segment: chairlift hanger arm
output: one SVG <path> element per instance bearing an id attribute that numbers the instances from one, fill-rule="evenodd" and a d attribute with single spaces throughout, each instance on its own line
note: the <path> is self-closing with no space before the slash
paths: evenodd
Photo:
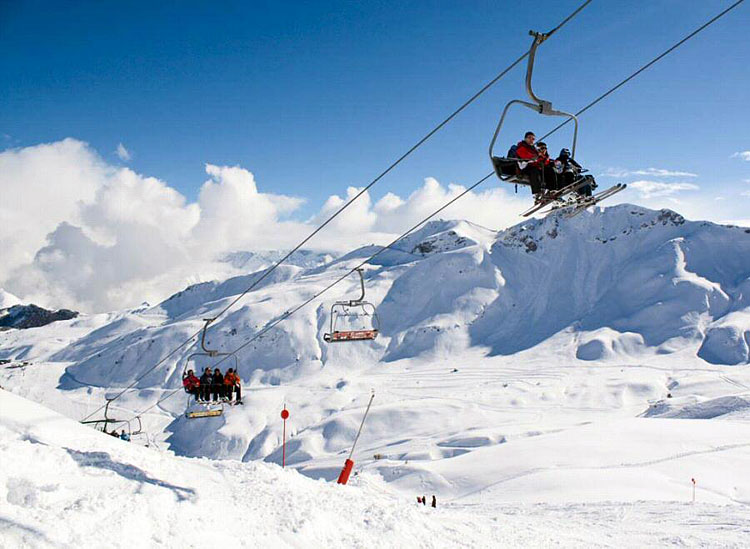
<path id="1" fill-rule="evenodd" d="M 537 49 L 554 31 L 547 33 L 540 33 L 529 30 L 529 34 L 534 38 L 529 50 L 526 75 L 526 90 L 528 95 L 532 102 L 520 100 L 511 100 L 505 107 L 492 138 L 489 149 L 490 158 L 494 157 L 493 150 L 509 109 L 514 105 L 520 105 L 535 111 L 540 114 L 547 116 L 552 116 L 563 117 L 574 122 L 574 128 L 573 141 L 571 149 L 571 158 L 575 158 L 577 142 L 578 122 L 576 115 L 566 112 L 558 110 L 552 108 L 552 103 L 540 98 L 534 93 L 532 84 L 534 64 Z"/>
<path id="2" fill-rule="evenodd" d="M 216 318 L 206 318 L 208 319 L 203 319 L 205 324 L 202 330 L 201 339 L 201 346 L 204 352 L 210 356 L 214 356 L 219 352 L 216 350 L 207 349 L 205 339 L 207 330 L 210 324 L 216 320 Z"/>

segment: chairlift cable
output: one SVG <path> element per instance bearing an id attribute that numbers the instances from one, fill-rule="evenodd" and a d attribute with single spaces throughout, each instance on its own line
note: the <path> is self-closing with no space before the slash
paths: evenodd
<path id="1" fill-rule="evenodd" d="M 335 212 L 283 257 L 270 267 L 265 270 L 262 275 L 218 313 L 213 317 L 214 321 L 224 314 L 289 258 L 294 253 L 300 249 L 339 215 L 409 156 L 445 126 L 528 56 L 528 52 L 526 52 L 498 74 L 458 108 L 431 130 L 415 144 Z M 198 336 L 202 330 L 198 330 L 149 369 L 142 374 L 110 400 L 115 400 L 134 387 L 137 383 Z M 585 0 L 581 5 L 563 20 L 547 34 L 551 36 L 581 12 L 592 0 Z M 102 404 L 98 409 L 84 417 L 82 421 L 87 420 L 105 408 Z"/>
<path id="2" fill-rule="evenodd" d="M 580 115 L 618 89 L 687 41 L 743 2 L 745 0 L 737 0 L 736 2 L 702 25 L 661 54 L 646 64 L 606 92 L 601 95 L 577 112 L 576 116 Z M 295 312 L 323 293 L 349 276 L 354 271 L 352 270 L 329 286 L 298 307 L 294 311 L 283 316 L 277 321 L 260 332 L 250 340 L 230 353 L 237 353 L 244 347 L 262 335 Z M 490 173 L 427 218 L 428 219 L 435 215 L 494 175 L 494 171 Z M 144 411 L 141 415 L 177 393 L 182 389 L 177 389 L 162 398 Z M 413 229 L 406 233 L 387 246 L 384 247 L 361 265 L 378 255 L 384 250 L 394 246 L 400 239 L 410 233 Z M 546 139 L 566 124 L 562 123 L 542 137 L 541 140 Z"/>
<path id="3" fill-rule="evenodd" d="M 733 9 L 740 5 L 745 0 L 737 0 L 737 1 L 709 20 L 643 66 L 629 76 L 607 91 L 599 96 L 587 105 L 574 114 L 578 116 L 585 112 L 621 87 L 673 51 L 708 27 Z M 538 140 L 542 141 L 553 133 L 565 126 L 570 120 L 568 119 L 557 126 Z"/>
<path id="4" fill-rule="evenodd" d="M 606 92 L 601 95 L 577 112 L 576 116 L 582 114 L 667 55 L 722 17 L 739 5 L 745 0 L 737 0 L 737 1 L 702 25 L 661 54 L 646 64 Z M 306 305 L 314 299 L 349 276 L 354 271 L 351 271 L 298 307 L 293 312 L 283 315 L 280 319 L 257 334 L 230 354 L 234 354 Z M 488 174 L 428 217 L 429 219 L 456 201 L 494 175 L 494 171 Z M 142 415 L 149 411 L 181 390 L 181 388 L 174 390 L 166 396 L 160 399 L 137 415 Z M 386 249 L 392 248 L 399 240 L 409 234 L 413 228 L 402 236 L 393 241 L 390 245 L 384 247 L 359 266 L 363 265 Z M 566 124 L 564 122 L 543 136 L 540 140 L 547 138 Z M 524 56 L 518 59 L 513 66 L 517 64 L 528 55 L 528 51 Z M 586 2 L 575 14 L 589 2 Z M 562 23 L 569 21 L 570 17 Z"/>
<path id="5" fill-rule="evenodd" d="M 423 224 L 477 187 L 489 178 L 495 174 L 491 172 L 485 176 L 415 225 L 389 244 L 385 246 L 319 292 L 272 323 L 267 326 L 250 339 L 228 354 L 223 360 L 235 354 L 248 345 L 291 316 L 330 289 L 347 278 L 358 269 L 362 267 L 386 250 L 391 248 L 401 240 L 410 234 Z M 575 115 L 581 114 L 618 89 L 669 53 L 703 30 L 744 1 L 738 0 L 737 1 L 661 54 L 652 60 L 580 110 Z M 546 134 L 542 139 L 547 137 L 559 129 L 563 124 Z"/>
<path id="6" fill-rule="evenodd" d="M 262 275 L 215 316 L 216 319 L 224 314 L 262 281 L 338 216 L 402 162 L 445 126 L 528 56 L 529 52 L 526 52 L 498 74 L 436 126 L 425 135 L 416 143 L 357 193 L 283 257 L 265 271 Z M 569 15 L 547 34 L 548 37 L 552 35 L 582 11 L 592 0 L 585 0 L 576 10 Z"/>

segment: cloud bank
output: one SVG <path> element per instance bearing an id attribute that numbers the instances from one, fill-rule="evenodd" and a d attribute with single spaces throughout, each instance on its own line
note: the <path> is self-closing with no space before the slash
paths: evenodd
<path id="1" fill-rule="evenodd" d="M 292 218 L 304 200 L 298 197 L 262 192 L 251 172 L 240 167 L 205 165 L 207 177 L 194 204 L 162 180 L 138 174 L 130 168 L 108 164 L 86 144 L 74 139 L 0 152 L 0 184 L 4 198 L 0 203 L 0 245 L 4 255 L 0 267 L 0 286 L 27 302 L 97 312 L 135 306 L 144 301 L 156 302 L 192 283 L 237 274 L 232 265 L 218 260 L 231 251 L 289 249 L 360 190 L 350 186 L 345 196 L 330 196 L 316 215 L 305 221 Z M 308 244 L 310 248 L 343 252 L 357 246 L 372 243 L 385 243 L 466 189 L 454 184 L 444 186 L 431 177 L 406 198 L 390 193 L 375 201 L 366 193 Z M 498 229 L 519 221 L 517 214 L 526 206 L 526 197 L 495 188 L 470 193 L 440 216 L 444 218 L 465 218 Z"/>

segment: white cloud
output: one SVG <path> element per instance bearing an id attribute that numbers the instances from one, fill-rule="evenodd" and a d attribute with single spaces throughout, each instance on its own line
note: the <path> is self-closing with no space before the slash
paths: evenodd
<path id="1" fill-rule="evenodd" d="M 750 197 L 750 191 L 745 191 L 741 192 L 741 195 L 743 196 Z"/>
<path id="2" fill-rule="evenodd" d="M 126 162 L 130 160 L 131 158 L 131 154 L 122 143 L 119 143 L 116 149 L 116 152 L 118 156 L 122 161 Z"/>
<path id="3" fill-rule="evenodd" d="M 642 198 L 646 199 L 660 197 L 671 197 L 676 194 L 685 191 L 694 191 L 699 189 L 698 185 L 691 183 L 681 182 L 673 183 L 669 183 L 647 180 L 640 180 L 628 184 L 628 188 L 636 189 Z"/>
<path id="4" fill-rule="evenodd" d="M 141 175 L 127 168 L 108 165 L 83 142 L 68 138 L 60 142 L 7 151 L 0 155 L 0 186 L 8 198 L 0 202 L 0 245 L 4 251 L 0 268 L 0 285 L 25 300 L 48 306 L 64 306 L 86 311 L 102 311 L 137 305 L 145 300 L 155 302 L 193 282 L 234 274 L 229 265 L 215 260 L 231 251 L 246 250 L 289 249 L 360 190 L 350 187 L 345 198 L 333 195 L 307 223 L 290 218 L 303 202 L 300 198 L 261 192 L 252 173 L 242 168 L 206 164 L 207 179 L 201 186 L 197 202 L 189 204 L 184 196 L 159 179 Z M 385 243 L 465 189 L 455 183 L 445 187 L 430 177 L 405 199 L 389 192 L 375 203 L 367 192 L 311 241 L 307 247 L 344 252 L 362 244 Z M 527 206 L 527 195 L 512 195 L 507 187 L 472 192 L 440 215 L 444 218 L 465 218 L 497 228 L 521 221 L 517 214 Z"/>
<path id="5" fill-rule="evenodd" d="M 662 177 L 688 177 L 692 178 L 699 176 L 694 173 L 682 171 L 669 170 L 660 168 L 650 168 L 635 170 L 629 170 L 618 168 L 609 168 L 600 175 L 610 177 L 621 178 L 635 176 Z"/>
<path id="6" fill-rule="evenodd" d="M 741 151 L 735 153 L 730 157 L 735 158 L 739 158 L 742 160 L 750 162 L 750 151 Z"/>

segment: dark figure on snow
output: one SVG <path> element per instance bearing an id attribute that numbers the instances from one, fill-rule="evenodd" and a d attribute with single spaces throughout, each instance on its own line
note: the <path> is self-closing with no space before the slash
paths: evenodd
<path id="1" fill-rule="evenodd" d="M 211 390 L 213 397 L 213 402 L 224 398 L 224 377 L 221 373 L 220 368 L 215 368 L 214 371 L 211 382 Z"/>
<path id="2" fill-rule="evenodd" d="M 560 188 L 555 168 L 555 164 L 550 157 L 547 150 L 547 145 L 543 142 L 538 142 L 536 146 L 542 170 L 542 185 L 545 190 L 556 190 Z"/>
<path id="3" fill-rule="evenodd" d="M 563 147 L 555 163 L 561 183 L 561 187 L 569 186 L 580 179 L 583 184 L 577 191 L 579 195 L 589 197 L 597 186 L 593 176 L 589 175 L 582 176 L 583 167 L 572 158 L 569 149 Z"/>
<path id="4" fill-rule="evenodd" d="M 129 434 L 127 434 L 123 429 L 120 434 L 119 437 L 121 440 L 130 442 L 131 439 Z"/>
<path id="5" fill-rule="evenodd" d="M 434 495 L 432 496 L 431 507 L 436 508 L 436 496 Z"/>
<path id="6" fill-rule="evenodd" d="M 211 369 L 207 367 L 201 377 L 199 381 L 201 398 L 204 401 L 208 401 L 210 400 L 212 385 L 212 377 Z"/>
<path id="7" fill-rule="evenodd" d="M 225 395 L 224 395 L 227 400 L 231 401 L 233 392 L 236 392 L 236 402 L 241 405 L 241 380 L 235 371 L 231 368 L 229 368 L 224 378 Z"/>
<path id="8" fill-rule="evenodd" d="M 201 392 L 200 388 L 201 384 L 199 379 L 195 376 L 193 370 L 188 370 L 187 374 L 183 376 L 182 382 L 186 392 L 195 396 L 196 401 L 200 400 L 201 396 Z"/>

